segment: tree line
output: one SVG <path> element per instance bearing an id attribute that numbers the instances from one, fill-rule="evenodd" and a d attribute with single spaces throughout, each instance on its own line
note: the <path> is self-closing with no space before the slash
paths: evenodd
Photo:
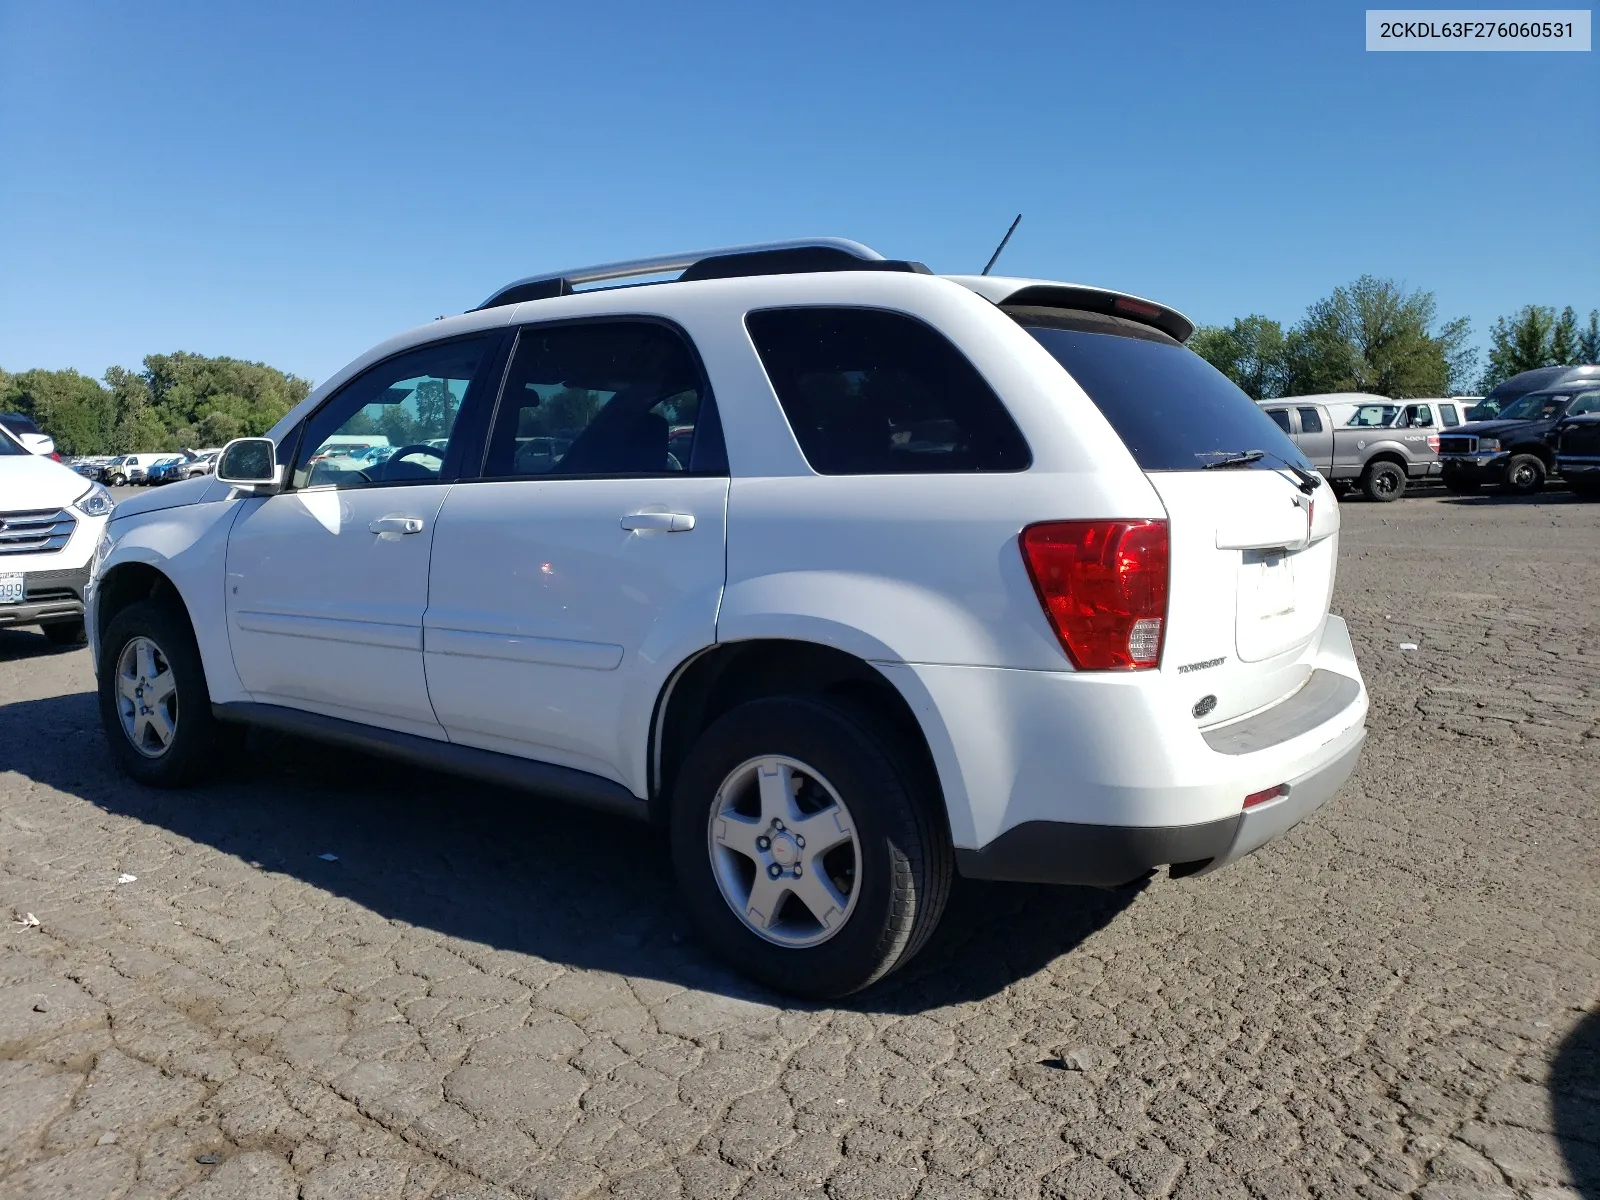
<path id="1" fill-rule="evenodd" d="M 1490 328 L 1487 362 L 1481 366 L 1466 317 L 1440 321 L 1433 292 L 1407 289 L 1391 280 L 1364 275 L 1309 306 L 1302 320 L 1287 329 L 1277 320 L 1258 314 L 1236 319 L 1226 326 L 1199 326 L 1188 345 L 1255 399 L 1349 391 L 1373 393 L 1395 398 L 1487 393 L 1493 386 L 1519 372 L 1543 366 L 1600 363 L 1600 310 L 1591 310 L 1586 326 L 1581 326 L 1574 308 L 1527 305 L 1511 315 L 1499 317 Z"/>
<path id="2" fill-rule="evenodd" d="M 311 382 L 257 362 L 181 352 L 146 356 L 141 371 L 113 366 L 98 380 L 73 370 L 27 370 L 12 375 L 0 369 L 0 411 L 24 413 L 54 438 L 59 453 L 70 455 L 115 454 L 219 446 L 236 437 L 262 435 L 311 391 Z"/>

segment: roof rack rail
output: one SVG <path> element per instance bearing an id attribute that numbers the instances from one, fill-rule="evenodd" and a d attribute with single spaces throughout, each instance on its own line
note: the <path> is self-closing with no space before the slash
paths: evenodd
<path id="1" fill-rule="evenodd" d="M 880 270 L 930 273 L 923 264 L 889 259 L 863 244 L 844 238 L 820 237 L 725 247 L 582 267 L 527 277 L 504 286 L 472 311 L 575 293 L 580 286 L 609 283 L 631 279 L 642 279 L 678 272 L 677 281 L 758 275 L 847 270 Z"/>

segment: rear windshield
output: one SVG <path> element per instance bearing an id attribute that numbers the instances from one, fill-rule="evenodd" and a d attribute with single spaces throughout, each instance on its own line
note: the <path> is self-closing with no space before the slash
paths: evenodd
<path id="1" fill-rule="evenodd" d="M 1099 408 L 1144 471 L 1192 471 L 1248 451 L 1264 451 L 1257 461 L 1239 464 L 1242 469 L 1281 470 L 1284 461 L 1305 469 L 1311 466 L 1283 430 L 1239 388 L 1198 355 L 1171 341 L 1037 325 L 1023 318 L 1024 328 L 1056 358 Z"/>

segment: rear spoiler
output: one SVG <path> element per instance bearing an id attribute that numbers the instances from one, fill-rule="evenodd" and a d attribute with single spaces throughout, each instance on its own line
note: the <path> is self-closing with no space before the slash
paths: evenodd
<path id="1" fill-rule="evenodd" d="M 986 276 L 947 276 L 999 306 L 1016 306 L 1069 309 L 1114 316 L 1151 326 L 1180 342 L 1186 342 L 1195 330 L 1194 322 L 1177 310 L 1135 296 L 1094 287 L 1037 280 Z"/>

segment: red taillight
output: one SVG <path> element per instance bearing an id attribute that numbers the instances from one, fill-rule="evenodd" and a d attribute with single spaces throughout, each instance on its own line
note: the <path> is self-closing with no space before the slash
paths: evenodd
<path id="1" fill-rule="evenodd" d="M 1252 794 L 1246 797 L 1243 803 L 1243 808 L 1248 809 L 1263 803 L 1276 799 L 1289 793 L 1290 789 L 1289 785 L 1285 783 Z"/>
<path id="2" fill-rule="evenodd" d="M 1019 536 L 1023 557 L 1041 602 L 1069 659 L 1081 670 L 1144 669 L 1158 665 L 1163 643 L 1169 579 L 1169 539 L 1167 522 L 1158 520 L 1053 522 L 1030 526 Z"/>
<path id="3" fill-rule="evenodd" d="M 60 454 L 57 452 L 52 451 L 49 456 L 54 461 L 58 463 L 62 461 Z"/>
<path id="4" fill-rule="evenodd" d="M 1429 434 L 1426 438 L 1427 445 L 1431 451 L 1438 453 L 1440 446 L 1440 439 L 1438 435 L 1434 434 Z"/>

